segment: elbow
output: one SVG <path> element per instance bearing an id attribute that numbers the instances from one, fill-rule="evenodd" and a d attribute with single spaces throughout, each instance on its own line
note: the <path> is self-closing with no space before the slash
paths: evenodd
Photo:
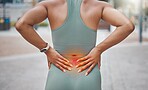
<path id="1" fill-rule="evenodd" d="M 19 31 L 22 29 L 24 22 L 25 21 L 18 20 L 15 25 L 16 30 Z"/>
<path id="2" fill-rule="evenodd" d="M 135 24 L 134 26 L 133 22 L 129 21 L 131 22 L 129 22 L 126 24 L 128 31 L 133 32 L 135 29 Z"/>
<path id="3" fill-rule="evenodd" d="M 25 24 L 25 21 L 23 20 L 18 20 L 15 25 L 15 27 L 17 31 L 21 31 L 23 28 Z"/>
<path id="4" fill-rule="evenodd" d="M 25 20 L 20 19 L 20 20 L 17 21 L 15 25 L 16 30 L 18 31 L 22 31 L 23 30 L 28 26 Z"/>

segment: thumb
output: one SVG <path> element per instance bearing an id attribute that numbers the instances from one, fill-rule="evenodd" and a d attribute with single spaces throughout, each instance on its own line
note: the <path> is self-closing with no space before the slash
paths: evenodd
<path id="1" fill-rule="evenodd" d="M 98 60 L 98 67 L 100 70 L 101 64 Z"/>
<path id="2" fill-rule="evenodd" d="M 49 70 L 51 66 L 51 63 L 52 62 L 48 61 L 48 66 Z"/>

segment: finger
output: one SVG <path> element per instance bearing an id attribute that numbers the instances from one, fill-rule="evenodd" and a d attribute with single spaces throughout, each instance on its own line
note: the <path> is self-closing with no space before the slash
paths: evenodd
<path id="1" fill-rule="evenodd" d="M 98 61 L 98 67 L 100 70 L 101 65 L 101 61 Z"/>
<path id="2" fill-rule="evenodd" d="M 66 72 L 66 70 L 58 64 L 55 64 L 61 71 Z"/>
<path id="3" fill-rule="evenodd" d="M 93 64 L 93 61 L 90 62 L 84 66 L 80 69 L 79 68 L 78 72 L 81 72 L 86 69 L 91 65 Z"/>
<path id="4" fill-rule="evenodd" d="M 68 66 L 71 66 L 72 68 L 73 65 L 59 58 L 58 59 L 59 61 L 64 64 Z"/>
<path id="5" fill-rule="evenodd" d="M 89 56 L 84 56 L 86 57 L 83 57 L 77 60 L 77 62 L 85 60 L 89 58 Z"/>
<path id="6" fill-rule="evenodd" d="M 68 67 L 62 63 L 58 61 L 56 61 L 59 65 L 68 70 L 72 70 L 70 69 L 72 68 Z"/>
<path id="7" fill-rule="evenodd" d="M 101 63 L 98 63 L 98 67 L 100 70 L 101 64 Z"/>
<path id="8" fill-rule="evenodd" d="M 49 70 L 51 66 L 51 62 L 49 60 L 48 65 Z"/>
<path id="9" fill-rule="evenodd" d="M 91 72 L 94 67 L 95 67 L 96 63 L 94 63 L 94 65 L 93 63 L 85 74 L 86 76 Z"/>
<path id="10" fill-rule="evenodd" d="M 86 64 L 91 61 L 91 59 L 87 59 L 87 60 L 82 62 L 77 65 L 76 64 L 76 68 L 77 68 Z"/>
<path id="11" fill-rule="evenodd" d="M 60 55 L 60 58 L 65 61 L 68 62 L 69 62 L 69 60 Z"/>

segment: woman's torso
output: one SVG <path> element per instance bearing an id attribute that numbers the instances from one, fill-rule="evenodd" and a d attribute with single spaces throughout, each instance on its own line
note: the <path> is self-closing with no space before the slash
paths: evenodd
<path id="1" fill-rule="evenodd" d="M 96 35 L 97 31 L 96 29 L 92 29 L 84 24 L 84 23 L 80 15 L 80 9 L 83 0 L 67 0 L 67 6 L 68 8 L 67 12 L 67 16 L 63 24 L 55 29 L 53 29 L 51 30 L 52 34 L 52 38 L 54 49 L 56 50 L 63 56 L 69 60 L 70 60 L 73 65 L 77 63 L 74 62 L 76 62 L 75 60 L 88 54 L 90 50 L 94 47 L 95 47 L 96 41 Z"/>
<path id="2" fill-rule="evenodd" d="M 68 15 L 62 24 L 55 28 L 54 25 L 53 24 L 57 21 L 58 24 L 58 20 L 57 20 L 53 23 L 52 24 L 50 23 L 54 27 L 51 27 L 51 31 L 53 44 L 55 50 L 57 51 L 63 56 L 69 60 L 73 65 L 77 65 L 76 60 L 88 54 L 95 45 L 96 43 L 96 39 L 97 29 L 93 29 L 85 24 L 85 23 L 80 16 L 80 6 L 82 5 L 82 1 L 84 0 L 67 0 L 68 10 Z M 64 73 L 53 64 L 51 64 L 51 68 L 49 69 L 48 76 L 46 84 L 45 90 L 101 90 L 101 79 L 100 72 L 97 64 L 88 76 L 85 76 L 85 74 L 86 70 L 80 73 L 78 73 L 76 67 L 72 68 L 72 71 L 66 71 L 66 73 Z M 61 14 L 62 16 L 62 12 L 60 9 L 59 11 Z M 88 23 L 94 23 L 93 20 Z M 61 20 L 60 18 L 59 22 Z"/>
<path id="3" fill-rule="evenodd" d="M 102 8 L 101 3 L 95 0 L 49 0 L 47 3 L 47 0 L 45 5 L 46 5 L 48 12 L 48 18 L 49 20 L 52 33 L 53 47 L 54 45 L 55 50 L 56 50 L 62 55 L 68 59 L 71 60 L 75 60 L 88 54 L 91 49 L 95 46 L 96 42 L 96 35 L 98 24 L 100 20 Z M 74 63 L 75 63 L 75 61 L 71 61 Z M 99 3 L 99 7 L 98 5 Z"/>

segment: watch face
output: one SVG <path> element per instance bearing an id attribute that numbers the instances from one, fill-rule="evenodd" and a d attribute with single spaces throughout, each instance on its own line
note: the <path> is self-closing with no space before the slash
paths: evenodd
<path id="1" fill-rule="evenodd" d="M 44 49 L 40 52 L 46 52 L 47 50 L 48 49 Z"/>

